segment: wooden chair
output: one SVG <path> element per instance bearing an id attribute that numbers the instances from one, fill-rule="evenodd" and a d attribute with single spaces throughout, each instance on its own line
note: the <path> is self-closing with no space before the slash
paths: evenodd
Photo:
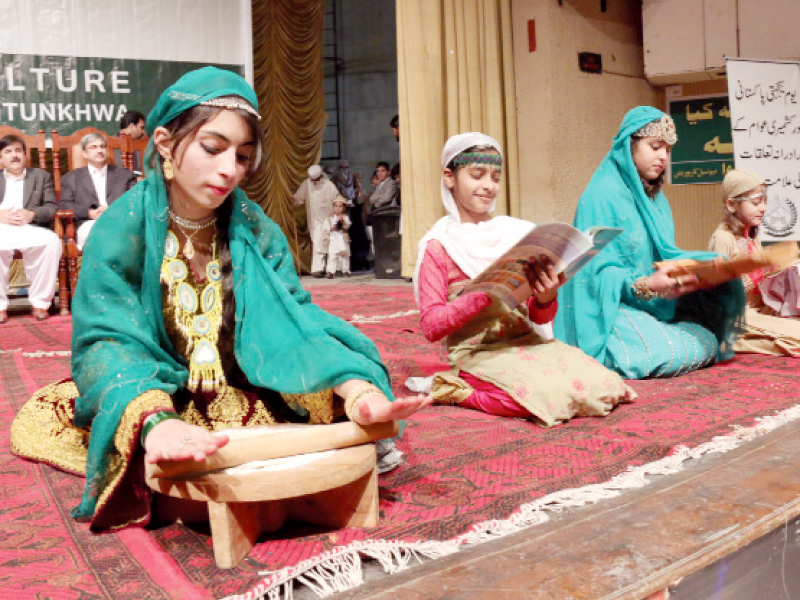
<path id="1" fill-rule="evenodd" d="M 67 159 L 67 171 L 83 167 L 87 164 L 80 146 L 81 138 L 90 133 L 100 133 L 106 138 L 109 150 L 108 162 L 114 164 L 114 150 L 122 151 L 121 138 L 109 136 L 104 132 L 92 127 L 86 127 L 67 136 L 61 136 L 56 129 L 52 131 L 53 170 L 55 191 L 60 201 L 62 169 L 60 151 L 66 151 Z M 62 262 L 64 266 L 64 284 L 65 290 L 64 299 L 61 303 L 63 314 L 69 314 L 70 306 L 76 290 L 79 268 L 79 258 L 82 254 L 77 246 L 73 212 L 69 210 L 57 210 L 55 217 L 55 229 L 63 241 Z M 60 265 L 59 272 L 59 290 L 61 290 L 61 274 L 62 270 Z"/>
<path id="2" fill-rule="evenodd" d="M 15 135 L 19 137 L 24 141 L 26 148 L 27 167 L 33 167 L 32 156 L 32 150 L 35 149 L 38 151 L 38 164 L 39 168 L 46 170 L 46 140 L 44 130 L 39 129 L 37 135 L 28 135 L 24 134 L 18 129 L 5 125 L 0 125 L 0 138 L 9 135 Z"/>
<path id="3" fill-rule="evenodd" d="M 16 135 L 23 140 L 26 150 L 26 167 L 32 168 L 33 164 L 32 152 L 35 148 L 38 153 L 38 167 L 47 171 L 47 156 L 46 139 L 44 130 L 39 129 L 36 135 L 27 135 L 15 128 L 5 125 L 0 125 L 0 138 L 9 135 Z M 62 256 L 59 266 L 58 282 L 59 286 L 59 303 L 61 315 L 69 315 L 67 295 L 68 297 L 66 263 Z M 63 240 L 58 219 L 54 218 L 53 227 L 56 234 Z M 18 251 L 14 251 L 14 259 L 21 260 L 23 255 Z"/>
<path id="4" fill-rule="evenodd" d="M 77 246 L 74 222 L 74 213 L 70 210 L 56 210 L 53 229 L 62 241 L 62 254 L 59 266 L 59 298 L 60 314 L 69 316 L 71 309 L 71 303 L 74 296 L 77 283 L 78 259 L 80 252 Z"/>
<path id="5" fill-rule="evenodd" d="M 120 137 L 122 147 L 121 151 L 122 163 L 122 167 L 134 171 L 134 152 L 140 152 L 141 160 L 141 170 L 144 171 L 144 160 L 146 147 L 149 140 L 148 135 L 136 140 L 127 134 L 122 134 Z"/>

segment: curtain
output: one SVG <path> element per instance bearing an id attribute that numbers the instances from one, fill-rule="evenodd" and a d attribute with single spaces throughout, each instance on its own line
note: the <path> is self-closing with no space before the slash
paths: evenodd
<path id="1" fill-rule="evenodd" d="M 262 129 L 264 133 L 264 154 L 260 168 L 243 187 L 249 197 L 260 204 L 268 216 L 278 224 L 287 236 L 298 270 L 308 270 L 311 251 L 304 206 L 293 207 L 292 196 L 307 175 L 307 168 L 318 161 L 326 119 L 323 90 L 323 34 L 324 0 L 252 0 L 252 13 L 254 60 L 254 87 L 259 99 Z"/>
<path id="2" fill-rule="evenodd" d="M 441 151 L 447 138 L 461 132 L 480 131 L 497 139 L 504 149 L 504 186 L 494 214 L 520 215 L 515 91 L 511 31 L 511 0 L 396 0 L 398 53 L 398 84 L 403 197 L 402 238 L 403 275 L 409 278 L 413 273 L 419 240 L 444 212 L 440 199 Z"/>

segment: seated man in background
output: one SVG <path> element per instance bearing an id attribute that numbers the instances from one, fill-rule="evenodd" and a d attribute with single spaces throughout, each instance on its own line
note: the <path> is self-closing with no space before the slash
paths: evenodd
<path id="1" fill-rule="evenodd" d="M 51 229 L 47 228 L 57 208 L 57 204 L 51 175 L 39 168 L 26 168 L 26 148 L 23 140 L 15 135 L 8 135 L 0 139 L 0 165 L 4 170 L 0 180 L 0 323 L 7 322 L 9 272 L 15 249 L 21 252 L 26 275 L 30 282 L 28 294 L 34 317 L 39 320 L 45 320 L 54 295 L 59 263 L 62 251 L 61 241 Z"/>
<path id="2" fill-rule="evenodd" d="M 376 170 L 379 182 L 373 193 L 370 195 L 370 203 L 372 211 L 387 206 L 397 206 L 399 192 L 396 181 L 390 176 L 391 172 L 388 162 L 382 161 L 377 163 Z"/>
<path id="3" fill-rule="evenodd" d="M 74 211 L 77 247 L 82 250 L 93 224 L 108 207 L 112 203 L 136 184 L 136 175 L 131 171 L 108 163 L 108 146 L 106 138 L 101 133 L 90 133 L 83 137 L 80 143 L 83 155 L 89 166 L 74 169 L 63 176 L 59 209 Z"/>

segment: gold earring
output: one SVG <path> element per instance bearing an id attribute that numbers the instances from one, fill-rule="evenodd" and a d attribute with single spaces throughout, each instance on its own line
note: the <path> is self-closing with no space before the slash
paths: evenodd
<path id="1" fill-rule="evenodd" d="M 162 168 L 165 180 L 170 181 L 174 178 L 174 170 L 173 165 L 171 159 L 168 158 L 164 160 Z"/>

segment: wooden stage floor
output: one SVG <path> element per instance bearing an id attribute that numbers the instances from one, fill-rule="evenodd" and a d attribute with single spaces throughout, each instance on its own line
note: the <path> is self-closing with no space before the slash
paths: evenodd
<path id="1" fill-rule="evenodd" d="M 619 497 L 569 512 L 544 524 L 507 537 L 462 551 L 456 555 L 412 567 L 397 575 L 387 576 L 377 567 L 367 569 L 365 585 L 334 597 L 351 600 L 463 600 L 480 598 L 490 600 L 640 600 L 671 585 L 674 600 L 702 600 L 714 598 L 756 598 L 751 594 L 741 596 L 730 590 L 723 597 L 719 589 L 712 595 L 678 582 L 739 550 L 740 563 L 748 561 L 746 546 L 783 527 L 800 513 L 800 421 L 794 421 L 724 454 L 709 455 L 687 463 L 680 474 L 656 478 L 649 486 L 626 492 Z M 758 594 L 758 600 L 800 599 L 800 567 L 788 560 L 780 595 Z M 296 599 L 312 598 L 308 589 L 295 589 Z M 756 589 L 765 589 L 767 582 L 754 582 Z"/>

